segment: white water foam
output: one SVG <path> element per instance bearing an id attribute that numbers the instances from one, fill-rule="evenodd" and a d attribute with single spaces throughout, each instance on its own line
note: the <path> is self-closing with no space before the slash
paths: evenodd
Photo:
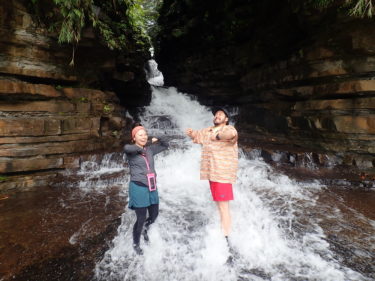
<path id="1" fill-rule="evenodd" d="M 122 186 L 124 182 L 127 182 L 129 178 L 128 174 L 129 170 L 127 165 L 125 165 L 126 161 L 125 153 L 119 152 L 115 152 L 113 153 L 107 153 L 103 155 L 95 155 L 91 156 L 80 164 L 80 167 L 78 171 L 72 170 L 68 170 L 64 172 L 65 177 L 72 177 L 72 181 L 68 183 L 72 187 L 78 187 L 83 194 L 93 192 L 103 192 L 109 187 L 118 186 Z"/>
<path id="2" fill-rule="evenodd" d="M 238 181 L 234 186 L 235 200 L 230 203 L 233 222 L 233 229 L 230 240 L 235 253 L 233 264 L 226 264 L 229 252 L 220 228 L 218 212 L 209 192 L 208 182 L 199 180 L 200 147 L 181 135 L 188 126 L 197 129 L 211 125 L 213 117 L 208 108 L 202 106 L 188 96 L 177 92 L 175 88 L 154 88 L 152 101 L 145 111 L 142 122 L 145 127 L 152 127 L 154 123 L 153 118 L 167 117 L 173 129 L 161 128 L 153 130 L 155 134 L 169 134 L 179 132 L 179 146 L 156 156 L 160 201 L 160 215 L 148 233 L 151 241 L 148 245 L 141 241 L 144 255 L 136 256 L 132 248 L 132 228 L 135 221 L 134 211 L 125 210 L 118 232 L 110 248 L 96 267 L 96 280 L 155 280 L 159 281 L 226 280 L 322 280 L 326 281 L 355 280 L 369 280 L 360 274 L 340 264 L 334 257 L 317 218 L 308 215 L 309 210 L 316 204 L 316 194 L 322 188 L 317 182 L 301 184 L 273 171 L 267 164 L 258 159 L 249 160 L 241 153 L 239 165 Z"/>

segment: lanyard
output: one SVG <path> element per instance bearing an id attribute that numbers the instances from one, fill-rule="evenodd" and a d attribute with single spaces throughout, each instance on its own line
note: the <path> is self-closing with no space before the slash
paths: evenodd
<path id="1" fill-rule="evenodd" d="M 147 168 L 148 172 L 150 172 L 150 168 L 149 163 L 146 156 L 147 156 L 146 152 L 146 148 L 145 151 L 145 155 L 142 154 L 141 156 L 143 157 L 146 163 Z"/>
<path id="2" fill-rule="evenodd" d="M 145 157 L 143 154 L 142 156 L 144 159 L 146 163 L 148 172 L 146 176 L 147 176 L 149 190 L 151 191 L 155 191 L 157 187 L 156 186 L 156 181 L 155 174 L 150 172 L 152 171 L 150 169 L 149 163 L 146 156 L 148 155 L 145 153 Z M 145 151 L 146 152 L 146 148 Z"/>

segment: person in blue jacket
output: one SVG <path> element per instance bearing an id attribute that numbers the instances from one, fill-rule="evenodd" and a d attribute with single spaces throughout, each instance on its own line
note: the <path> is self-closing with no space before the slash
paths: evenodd
<path id="1" fill-rule="evenodd" d="M 147 229 L 157 218 L 159 210 L 159 199 L 156 181 L 156 174 L 154 164 L 154 155 L 168 149 L 168 143 L 162 139 L 152 138 L 151 144 L 148 143 L 148 137 L 146 129 L 140 124 L 134 124 L 131 134 L 133 144 L 129 144 L 125 145 L 124 150 L 126 154 L 130 170 L 129 197 L 128 207 L 135 211 L 137 220 L 136 221 L 133 228 L 133 247 L 136 253 L 140 255 L 143 252 L 140 246 L 140 239 L 144 225 L 145 223 L 145 228 L 143 232 L 144 239 L 147 243 L 149 239 L 147 233 Z M 148 213 L 148 218 L 146 219 L 147 211 Z"/>

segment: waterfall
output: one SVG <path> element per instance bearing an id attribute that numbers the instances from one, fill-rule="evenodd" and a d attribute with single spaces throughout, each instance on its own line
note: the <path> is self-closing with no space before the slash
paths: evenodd
<path id="1" fill-rule="evenodd" d="M 101 155 L 91 155 L 80 164 L 80 169 L 77 171 L 68 169 L 64 172 L 64 176 L 70 179 L 70 181 L 62 183 L 67 187 L 78 187 L 82 194 L 83 195 L 92 192 L 97 192 L 99 193 L 105 191 L 108 187 L 121 186 L 128 178 L 127 174 L 130 171 L 125 163 L 126 159 L 124 153 L 116 152 L 112 153 L 108 153 Z"/>
<path id="2" fill-rule="evenodd" d="M 97 280 L 153 280 L 158 281 L 227 280 L 322 280 L 326 281 L 355 280 L 370 280 L 361 274 L 341 264 L 330 249 L 325 233 L 319 224 L 321 215 L 335 215 L 336 209 L 330 214 L 308 215 L 316 212 L 317 196 L 325 187 L 317 182 L 297 182 L 284 175 L 277 173 L 254 153 L 250 159 L 241 152 L 239 162 L 238 180 L 234 186 L 234 201 L 230 202 L 233 224 L 230 239 L 235 255 L 233 264 L 226 264 L 229 252 L 220 228 L 219 215 L 210 193 L 208 182 L 199 180 L 200 146 L 192 143 L 183 133 L 186 128 L 200 129 L 211 125 L 213 118 L 209 108 L 203 106 L 189 96 L 179 92 L 173 87 L 168 88 L 152 86 L 152 103 L 145 108 L 140 120 L 148 130 L 149 134 L 157 137 L 163 135 L 170 139 L 171 149 L 155 156 L 158 179 L 160 202 L 160 215 L 149 231 L 150 244 L 140 241 L 145 254 L 137 257 L 132 248 L 132 228 L 135 221 L 135 212 L 128 210 L 124 211 L 118 233 L 102 260 L 96 265 L 95 274 Z M 125 193 L 129 183 L 124 182 L 123 186 Z"/>

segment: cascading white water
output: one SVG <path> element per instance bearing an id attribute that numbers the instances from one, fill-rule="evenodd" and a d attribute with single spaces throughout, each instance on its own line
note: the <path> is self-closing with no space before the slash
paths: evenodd
<path id="1" fill-rule="evenodd" d="M 132 248 L 132 228 L 135 221 L 134 211 L 125 210 L 118 232 L 110 248 L 96 267 L 96 280 L 153 280 L 162 281 L 177 280 L 181 281 L 204 280 L 320 280 L 328 281 L 353 280 L 369 280 L 365 277 L 339 263 L 330 250 L 317 216 L 307 215 L 317 202 L 316 194 L 323 188 L 318 182 L 307 183 L 298 183 L 284 175 L 277 173 L 259 158 L 249 159 L 240 154 L 238 181 L 234 186 L 235 200 L 230 203 L 233 222 L 233 229 L 230 240 L 235 253 L 235 259 L 232 265 L 226 264 L 229 252 L 220 228 L 218 212 L 209 192 L 208 182 L 199 180 L 200 147 L 184 137 L 184 130 L 189 127 L 197 129 L 211 125 L 213 117 L 210 110 L 174 88 L 154 87 L 152 95 L 152 102 L 144 111 L 142 123 L 154 136 L 165 135 L 170 136 L 173 148 L 156 156 L 160 202 L 160 215 L 149 231 L 151 243 L 140 242 L 145 254 L 137 257 Z M 124 181 L 124 189 L 129 188 Z"/>
<path id="2" fill-rule="evenodd" d="M 95 155 L 91 156 L 80 164 L 80 168 L 78 171 L 70 170 L 66 170 L 64 174 L 66 178 L 72 178 L 70 182 L 64 184 L 65 186 L 78 187 L 82 193 L 99 192 L 103 192 L 109 187 L 118 186 L 128 179 L 127 175 L 129 171 L 128 167 L 124 164 L 126 160 L 124 153 L 115 152 L 113 153 L 107 153 L 103 155 Z"/>

